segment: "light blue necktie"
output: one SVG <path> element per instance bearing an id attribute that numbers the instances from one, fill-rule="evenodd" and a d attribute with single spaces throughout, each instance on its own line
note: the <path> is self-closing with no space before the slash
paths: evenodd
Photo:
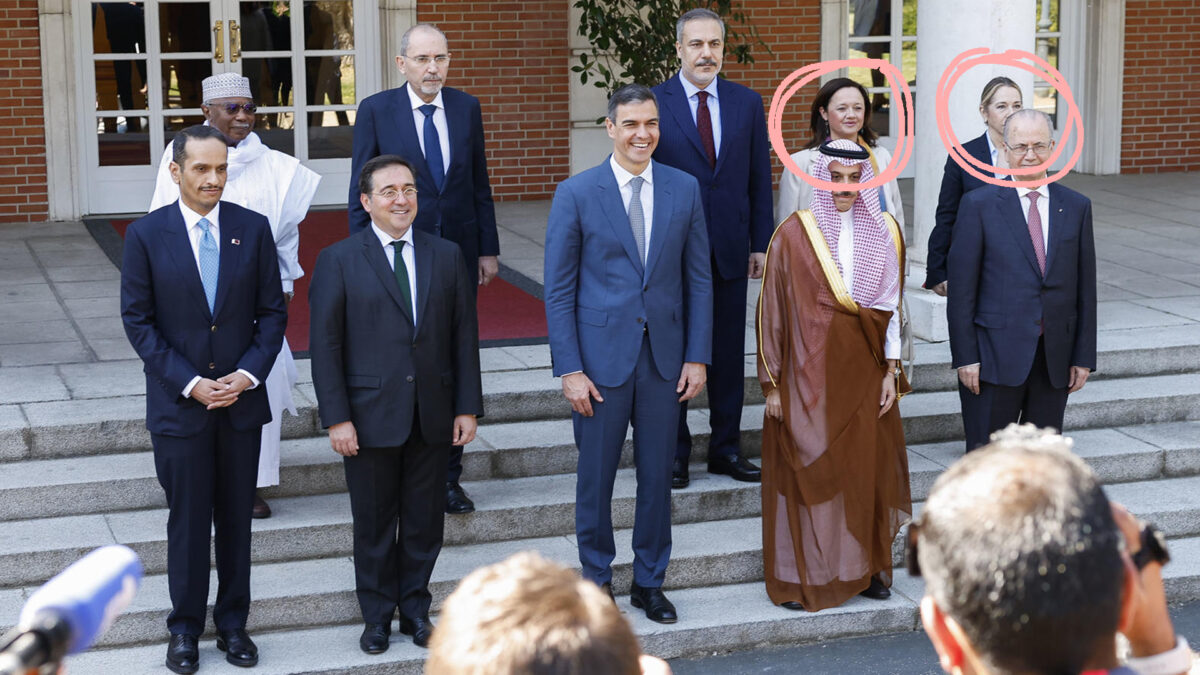
<path id="1" fill-rule="evenodd" d="M 211 231 L 211 223 L 206 218 L 202 218 L 197 222 L 203 233 L 199 246 L 199 263 L 202 282 L 210 312 L 215 312 L 215 299 L 217 288 L 219 265 L 219 249 Z"/>

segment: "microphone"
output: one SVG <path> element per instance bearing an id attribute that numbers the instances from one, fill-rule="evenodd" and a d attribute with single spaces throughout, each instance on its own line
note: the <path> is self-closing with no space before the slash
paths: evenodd
<path id="1" fill-rule="evenodd" d="M 36 591 L 24 605 L 16 628 L 0 642 L 0 675 L 23 673 L 46 664 L 57 664 L 63 657 L 84 651 L 109 628 L 118 615 L 128 606 L 136 593 L 143 575 L 143 567 L 136 553 L 126 546 L 112 545 L 97 549 L 68 567 Z"/>

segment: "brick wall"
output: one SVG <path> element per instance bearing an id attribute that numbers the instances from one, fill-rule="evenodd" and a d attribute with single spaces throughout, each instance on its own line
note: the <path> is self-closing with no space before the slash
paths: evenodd
<path id="1" fill-rule="evenodd" d="M 0 130 L 0 204 L 0 222 L 45 220 L 48 210 L 44 130 L 43 126 L 38 7 L 37 0 L 0 0 Z"/>
<path id="2" fill-rule="evenodd" d="M 1122 133 L 1122 173 L 1200 170 L 1200 114 L 1195 104 L 1200 98 L 1200 6 L 1200 0 L 1126 0 L 1125 64 Z"/>
<path id="3" fill-rule="evenodd" d="M 563 0 L 538 0 L 515 3 L 470 2 L 461 0 L 421 0 L 417 5 L 419 21 L 437 24 L 447 35 L 452 56 L 447 85 L 464 90 L 480 99 L 487 143 L 489 174 L 496 199 L 549 199 L 553 194 L 554 186 L 569 174 L 569 100 L 568 3 Z"/>

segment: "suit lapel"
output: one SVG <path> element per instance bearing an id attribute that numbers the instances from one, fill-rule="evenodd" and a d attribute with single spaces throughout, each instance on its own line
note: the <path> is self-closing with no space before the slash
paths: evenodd
<path id="1" fill-rule="evenodd" d="M 690 104 L 677 74 L 669 80 L 665 91 L 667 95 L 664 102 L 664 106 L 684 135 L 691 143 L 706 167 L 707 165 L 707 155 L 700 139 L 698 130 L 692 116 Z"/>
<path id="2" fill-rule="evenodd" d="M 1003 220 L 1010 228 L 1018 246 L 1022 251 L 1036 274 L 1042 276 L 1037 260 L 1029 230 L 1018 194 L 1015 188 L 1005 188 L 1000 191 L 998 196 L 1000 212 Z"/>
<path id="3" fill-rule="evenodd" d="M 470 123 L 467 106 L 451 106 L 447 90 L 443 89 L 443 102 L 447 119 L 447 126 L 449 135 L 448 144 L 450 151 L 449 163 L 446 173 L 447 177 L 461 165 L 466 157 L 470 154 L 467 148 L 467 141 L 470 136 Z M 444 180 L 443 189 L 448 184 L 449 180 Z"/>
<path id="4" fill-rule="evenodd" d="M 1061 242 L 1065 236 L 1066 221 L 1063 203 L 1062 194 L 1055 183 L 1051 183 L 1048 187 L 1049 196 L 1048 203 L 1049 222 L 1048 227 L 1048 249 L 1046 253 L 1046 276 L 1049 277 L 1052 265 L 1060 248 Z"/>
<path id="5" fill-rule="evenodd" d="M 394 270 L 388 263 L 387 257 L 372 227 L 368 226 L 360 235 L 363 246 L 363 252 L 368 264 L 375 272 L 380 282 L 412 325 L 411 307 L 406 304 L 401 295 Z"/>
<path id="6" fill-rule="evenodd" d="M 661 165 L 656 165 L 654 179 L 654 203 L 651 236 L 647 244 L 647 262 L 644 278 L 648 280 L 667 239 L 672 206 L 671 193 L 671 186 L 668 181 L 666 172 L 661 170 Z"/>
<path id="7" fill-rule="evenodd" d="M 241 262 L 242 250 L 244 246 L 241 242 L 244 224 L 229 217 L 222 217 L 220 224 L 220 242 L 218 242 L 220 253 L 217 291 L 214 304 L 214 315 L 219 314 L 224 302 L 235 279 L 235 273 Z M 228 209 L 224 212 L 231 216 Z"/>
<path id="8" fill-rule="evenodd" d="M 638 254 L 636 243 L 632 235 L 631 227 L 615 177 L 609 163 L 609 159 L 599 167 L 598 196 L 602 209 L 607 217 L 617 239 L 629 257 L 635 264 L 637 271 L 644 273 L 644 266 Z"/>
<path id="9" fill-rule="evenodd" d="M 417 129 L 409 98 L 408 83 L 398 89 L 393 101 L 394 109 L 394 116 L 401 139 L 401 147 L 412 149 L 404 157 L 418 169 L 417 181 L 423 184 L 418 188 L 422 190 L 434 190 L 433 182 L 430 178 L 429 167 L 421 150 L 421 144 L 418 134 L 424 131 Z M 421 181 L 421 176 L 425 176 L 427 180 Z"/>
<path id="10" fill-rule="evenodd" d="M 718 77 L 717 82 L 718 97 L 717 102 L 720 112 L 720 124 L 722 143 L 721 147 L 717 149 L 717 160 L 713 171 L 714 175 L 718 174 L 722 168 L 725 158 L 729 154 L 728 149 L 732 134 L 727 134 L 725 130 L 732 130 L 741 129 L 741 122 L 739 118 L 740 108 L 732 103 L 733 95 L 732 89 L 725 80 Z M 712 103 L 710 98 L 710 115 Z"/>
<path id="11" fill-rule="evenodd" d="M 418 309 L 417 315 L 420 319 L 417 330 L 425 324 L 427 302 L 429 297 L 432 280 L 432 271 L 434 264 L 433 249 L 430 242 L 432 238 L 421 232 L 413 230 L 414 258 L 416 269 L 417 288 L 416 305 Z"/>
<path id="12" fill-rule="evenodd" d="M 177 201 L 166 212 L 166 219 L 161 231 L 165 248 L 173 260 L 176 269 L 181 270 L 186 295 L 193 299 L 208 317 L 212 317 L 204 292 L 203 285 L 182 214 L 179 209 Z"/>

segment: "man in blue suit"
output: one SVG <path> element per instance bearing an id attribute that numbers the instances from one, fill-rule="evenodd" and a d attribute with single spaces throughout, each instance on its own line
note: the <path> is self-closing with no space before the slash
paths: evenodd
<path id="1" fill-rule="evenodd" d="M 659 113 L 653 92 L 637 83 L 619 88 L 609 100 L 606 128 L 614 143 L 613 153 L 604 163 L 558 184 L 547 225 L 545 263 L 545 300 L 554 376 L 561 376 L 564 395 L 572 405 L 578 460 L 576 530 L 583 575 L 611 593 L 611 564 L 615 554 L 611 509 L 612 490 L 626 432 L 633 422 L 637 491 L 633 537 L 634 567 L 631 603 L 659 623 L 676 622 L 677 612 L 661 590 L 671 551 L 671 467 L 680 403 L 692 399 L 703 388 L 711 352 L 712 295 L 708 241 L 699 186 L 694 178 L 650 159 L 659 139 Z"/>
<path id="2" fill-rule="evenodd" d="M 399 155 L 414 165 L 421 206 L 413 226 L 417 229 L 457 243 L 466 261 L 471 284 L 487 285 L 498 273 L 499 244 L 492 195 L 487 171 L 481 110 L 478 99 L 459 90 L 443 86 L 450 62 L 447 38 L 436 26 L 418 23 L 403 34 L 396 64 L 408 81 L 406 85 L 372 95 L 360 103 L 355 124 L 351 175 L 357 178 L 368 160 L 383 154 Z M 462 472 L 462 447 L 454 447 L 449 454 L 446 513 L 470 513 L 476 508 L 459 483 Z M 370 217 L 361 205 L 357 182 L 351 181 L 348 202 L 350 235 L 369 227 Z"/>
<path id="3" fill-rule="evenodd" d="M 172 178 L 180 187 L 180 200 L 151 212 L 128 227 L 123 255 L 121 290 L 122 317 L 129 341 L 146 365 L 147 427 L 151 434 L 157 475 L 168 504 L 168 583 L 173 608 L 166 621 L 171 635 L 165 665 L 175 673 L 194 673 L 198 668 L 198 637 L 204 631 L 209 581 L 209 533 L 214 524 L 218 587 L 213 616 L 218 633 L 217 644 L 231 664 L 250 667 L 258 663 L 257 649 L 245 630 L 250 600 L 250 527 L 262 428 L 272 417 L 263 383 L 280 349 L 287 320 L 272 231 L 265 216 L 219 200 L 225 183 L 227 142 L 215 127 L 196 126 L 183 129 L 173 140 Z"/>
<path id="4" fill-rule="evenodd" d="M 1090 200 L 1054 182 L 1035 189 L 991 186 L 965 194 L 953 229 L 948 265 L 949 277 L 948 316 L 953 365 L 958 371 L 967 451 L 985 444 L 991 432 L 1018 421 L 1061 430 L 1068 394 L 1081 389 L 1096 366 L 1096 268 Z M 1034 167 L 1046 161 L 1054 147 L 1049 116 L 1030 108 L 1013 113 L 1004 126 L 1004 139 L 1010 167 Z M 1044 170 L 1017 178 L 1036 181 L 1047 175 Z"/>
<path id="5" fill-rule="evenodd" d="M 701 7 L 684 13 L 678 20 L 676 50 L 681 62 L 680 74 L 653 88 L 661 108 L 660 141 L 653 159 L 691 174 L 699 182 L 708 230 L 713 281 L 713 324 L 712 365 L 707 375 L 711 431 L 708 454 L 708 471 L 753 483 L 761 479 L 761 470 L 740 455 L 740 426 L 744 394 L 747 278 L 761 278 L 766 249 L 773 231 L 772 175 L 762 97 L 751 89 L 718 77 L 723 59 L 725 27 L 720 15 Z M 688 465 L 692 446 L 684 403 L 679 417 L 672 485 L 679 489 L 690 484 Z"/>

